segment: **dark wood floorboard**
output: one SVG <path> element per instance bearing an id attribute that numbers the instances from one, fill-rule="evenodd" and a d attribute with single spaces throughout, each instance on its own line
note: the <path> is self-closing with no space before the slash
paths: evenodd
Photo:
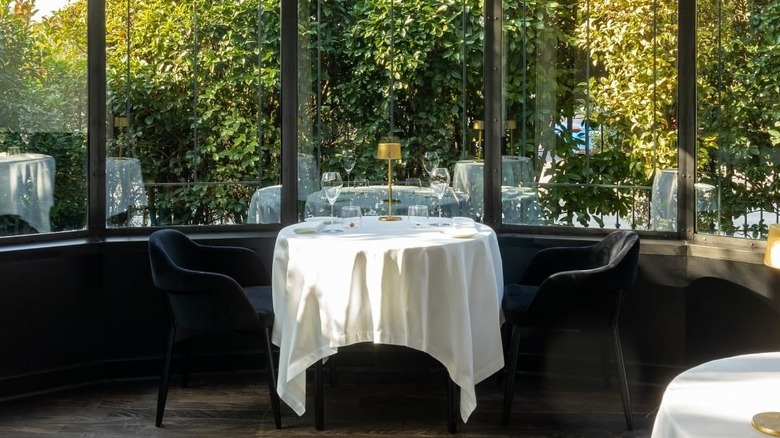
<path id="1" fill-rule="evenodd" d="M 445 417 L 445 388 L 443 374 L 434 373 L 398 381 L 379 381 L 370 377 L 341 378 L 335 387 L 326 387 L 325 431 L 316 431 L 313 426 L 313 404 L 311 388 L 306 413 L 300 418 L 283 404 L 281 431 L 274 428 L 265 376 L 259 373 L 192 375 L 189 388 L 181 388 L 177 379 L 173 378 L 162 428 L 154 427 L 157 380 L 145 380 L 104 383 L 0 403 L 0 437 L 235 437 L 266 436 L 298 437 L 307 436 L 397 436 L 424 437 L 447 436 Z M 492 377 L 477 386 L 478 406 L 466 425 L 458 417 L 458 437 L 469 437 L 648 438 L 650 434 L 661 391 L 656 388 L 632 388 L 635 428 L 633 432 L 626 431 L 619 392 L 616 387 L 609 391 L 604 389 L 602 382 L 567 382 L 560 379 L 541 379 L 529 377 L 518 379 L 511 422 L 505 430 L 500 426 L 502 389 Z"/>

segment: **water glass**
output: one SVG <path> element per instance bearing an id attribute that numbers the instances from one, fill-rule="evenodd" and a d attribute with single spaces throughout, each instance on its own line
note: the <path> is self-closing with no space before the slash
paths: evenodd
<path id="1" fill-rule="evenodd" d="M 8 150 L 8 155 L 11 156 L 16 155 L 20 155 L 21 153 L 21 148 L 17 146 L 13 146 L 15 147 L 9 147 Z"/>
<path id="2" fill-rule="evenodd" d="M 341 211 L 342 223 L 345 229 L 352 229 L 359 228 L 362 224 L 362 212 L 360 206 L 349 205 L 342 207 Z"/>
<path id="3" fill-rule="evenodd" d="M 414 224 L 417 228 L 427 225 L 429 217 L 429 211 L 427 205 L 410 205 L 408 208 L 408 214 L 410 222 Z"/>

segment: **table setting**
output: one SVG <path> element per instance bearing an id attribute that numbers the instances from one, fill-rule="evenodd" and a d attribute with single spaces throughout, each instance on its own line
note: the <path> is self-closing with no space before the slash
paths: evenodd
<path id="1" fill-rule="evenodd" d="M 320 360 L 337 353 L 339 348 L 361 342 L 400 345 L 426 352 L 443 364 L 453 382 L 461 388 L 460 415 L 466 422 L 476 407 L 475 385 L 504 367 L 500 330 L 500 298 L 503 286 L 502 263 L 495 232 L 489 227 L 465 217 L 444 218 L 446 227 L 432 227 L 427 222 L 429 210 L 416 207 L 392 221 L 358 214 L 359 209 L 348 210 L 346 215 L 312 219 L 283 228 L 277 237 L 272 272 L 275 316 L 273 341 L 280 349 L 277 389 L 281 398 L 300 416 L 306 411 L 306 369 Z"/>

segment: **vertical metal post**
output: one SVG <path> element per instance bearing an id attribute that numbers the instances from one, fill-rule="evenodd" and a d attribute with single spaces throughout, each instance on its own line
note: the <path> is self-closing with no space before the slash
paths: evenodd
<path id="1" fill-rule="evenodd" d="M 297 123 L 298 103 L 297 99 L 298 75 L 297 17 L 298 9 L 297 0 L 281 0 L 281 116 L 282 168 L 282 189 L 281 220 L 282 224 L 289 224 L 297 221 L 297 194 L 298 190 L 297 171 Z"/>
<path id="2" fill-rule="evenodd" d="M 105 183 L 106 133 L 106 114 L 105 110 L 107 98 L 106 85 L 106 53 L 105 0 L 89 0 L 87 12 L 87 51 L 88 63 L 87 82 L 88 104 L 88 152 L 87 169 L 88 197 L 88 231 L 97 236 L 104 236 L 106 229 L 106 192 Z"/>
<path id="3" fill-rule="evenodd" d="M 485 139 L 485 167 L 483 188 L 484 210 L 484 222 L 492 227 L 496 227 L 500 223 L 501 217 L 500 187 L 501 183 L 501 144 L 503 132 L 502 107 L 502 60 L 503 18 L 501 0 L 485 0 L 485 6 L 484 79 L 485 113 L 484 117 Z"/>
<path id="4" fill-rule="evenodd" d="M 677 232 L 680 239 L 693 240 L 695 228 L 695 204 L 694 200 L 696 133 L 697 128 L 696 107 L 696 0 L 680 0 L 678 8 L 679 21 L 678 36 L 678 95 L 679 99 L 678 120 L 678 161 Z"/>

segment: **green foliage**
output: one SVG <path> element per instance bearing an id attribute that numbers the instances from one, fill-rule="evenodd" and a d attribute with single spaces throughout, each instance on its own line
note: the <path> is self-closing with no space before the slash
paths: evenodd
<path id="1" fill-rule="evenodd" d="M 243 223 L 252 191 L 258 185 L 278 184 L 281 178 L 280 61 L 280 4 L 272 0 L 172 2 L 168 0 L 143 0 L 132 2 L 107 1 L 106 22 L 109 119 L 126 118 L 130 125 L 110 130 L 107 154 L 141 158 L 145 180 L 157 184 L 152 221 L 161 224 Z M 549 225 L 585 225 L 605 215 L 625 216 L 630 227 L 645 227 L 647 212 L 637 215 L 637 186 L 648 187 L 657 170 L 677 167 L 677 3 L 650 1 L 504 1 L 504 108 L 506 119 L 518 122 L 511 142 L 504 138 L 503 153 L 518 150 L 535 161 L 537 182 L 544 182 L 541 201 Z M 385 179 L 386 166 L 374 158 L 377 140 L 396 135 L 402 143 L 403 159 L 395 163 L 396 178 L 422 177 L 422 153 L 435 149 L 447 165 L 474 153 L 477 134 L 471 125 L 484 117 L 484 44 L 483 1 L 405 1 L 341 0 L 300 4 L 310 9 L 299 11 L 298 153 L 313 155 L 323 170 L 342 170 L 339 158 L 343 149 L 354 149 L 359 159 L 353 174 L 376 181 Z M 749 2 L 699 4 L 698 57 L 699 132 L 696 161 L 698 179 L 720 189 L 720 217 L 702 218 L 701 228 L 720 222 L 727 233 L 735 232 L 730 220 L 756 209 L 772 212 L 777 208 L 780 103 L 777 73 L 780 69 L 780 0 Z M 35 140 L 39 151 L 57 156 L 57 198 L 52 218 L 58 230 L 82 227 L 86 210 L 83 171 L 86 124 L 86 0 L 77 0 L 41 23 L 30 22 L 32 2 L 21 0 L 0 10 L 0 129 L 44 133 Z M 573 120 L 582 120 L 589 131 L 589 154 L 575 153 L 584 143 L 572 134 Z M 763 224 L 750 231 L 760 236 L 766 230 Z"/>

